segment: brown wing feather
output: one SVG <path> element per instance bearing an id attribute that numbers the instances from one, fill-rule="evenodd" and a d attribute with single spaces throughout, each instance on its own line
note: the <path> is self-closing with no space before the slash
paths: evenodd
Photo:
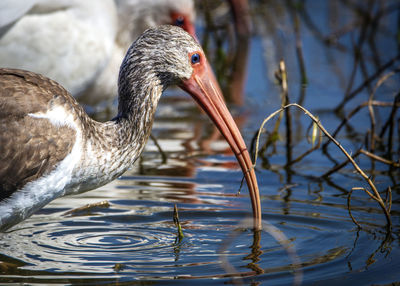
<path id="1" fill-rule="evenodd" d="M 72 149 L 75 139 L 75 132 L 72 128 L 65 126 L 57 127 L 53 125 L 46 119 L 32 118 L 28 113 L 44 112 L 55 104 L 61 104 L 73 112 L 77 105 L 74 99 L 70 97 L 67 91 L 55 82 L 33 73 L 18 70 L 0 69 L 0 201 L 6 198 L 29 182 L 49 173 Z"/>

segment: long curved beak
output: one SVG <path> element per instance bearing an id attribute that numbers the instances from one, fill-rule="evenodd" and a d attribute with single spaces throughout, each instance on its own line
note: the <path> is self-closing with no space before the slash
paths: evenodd
<path id="1" fill-rule="evenodd" d="M 254 226 L 255 229 L 261 229 L 261 211 L 259 191 L 256 177 L 248 151 L 238 128 L 226 106 L 222 93 L 216 80 L 213 72 L 207 60 L 203 56 L 201 66 L 195 69 L 190 79 L 186 80 L 181 83 L 180 87 L 189 93 L 212 120 L 227 141 L 235 155 L 244 174 L 248 186 L 253 210 Z"/>

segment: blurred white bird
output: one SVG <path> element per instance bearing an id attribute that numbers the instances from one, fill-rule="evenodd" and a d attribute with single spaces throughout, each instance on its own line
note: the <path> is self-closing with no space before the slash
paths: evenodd
<path id="1" fill-rule="evenodd" d="M 194 27 L 193 22 L 195 17 L 193 0 L 101 0 L 1 0 L 0 5 L 0 67 L 6 67 L 24 69 L 45 75 L 61 84 L 76 97 L 85 94 L 85 103 L 95 103 L 115 96 L 119 66 L 130 44 L 147 28 L 163 24 L 172 24 L 181 26 L 194 36 Z"/>

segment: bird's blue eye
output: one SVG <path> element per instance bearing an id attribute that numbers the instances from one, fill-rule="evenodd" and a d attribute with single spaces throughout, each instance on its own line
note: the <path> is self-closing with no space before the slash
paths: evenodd
<path id="1" fill-rule="evenodd" d="M 182 16 L 178 16 L 175 20 L 175 24 L 176 26 L 181 27 L 184 25 L 184 17 Z"/>
<path id="2" fill-rule="evenodd" d="M 194 64 L 199 63 L 200 61 L 200 57 L 199 53 L 194 53 L 191 57 L 191 63 Z"/>

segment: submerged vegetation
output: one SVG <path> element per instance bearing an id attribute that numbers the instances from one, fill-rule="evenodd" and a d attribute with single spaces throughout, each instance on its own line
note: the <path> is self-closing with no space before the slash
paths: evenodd
<path id="1" fill-rule="evenodd" d="M 279 69 L 275 74 L 275 84 L 280 87 L 280 91 L 273 87 L 267 98 L 280 94 L 281 108 L 275 112 L 267 113 L 260 129 L 254 133 L 251 149 L 255 158 L 260 158 L 255 168 L 281 172 L 269 162 L 276 156 L 280 156 L 279 149 L 284 143 L 286 162 L 282 167 L 286 174 L 286 187 L 297 183 L 291 179 L 295 175 L 301 175 L 297 169 L 307 157 L 316 152 L 331 163 L 331 168 L 313 176 L 313 180 L 324 181 L 347 194 L 347 205 L 351 219 L 360 229 L 362 225 L 352 214 L 352 193 L 361 190 L 378 203 L 385 217 L 388 230 L 392 229 L 391 211 L 393 192 L 399 193 L 400 143 L 400 79 L 400 3 L 396 1 L 360 1 L 352 0 L 330 1 L 318 15 L 312 13 L 320 1 L 288 0 L 284 1 L 249 1 L 248 15 L 252 20 L 252 33 L 260 36 L 265 51 L 264 58 L 267 70 Z M 239 61 L 246 57 L 250 47 L 245 33 L 234 33 L 235 14 L 224 13 L 227 4 L 222 1 L 204 1 L 206 31 L 203 41 L 214 61 L 218 76 L 231 103 L 242 104 L 244 100 L 237 79 L 247 75 L 237 74 L 246 70 L 246 65 Z M 311 72 L 313 63 L 321 56 L 329 58 L 332 65 L 326 68 L 331 69 L 338 78 L 330 78 L 316 89 L 319 79 Z M 312 131 L 310 149 L 302 152 L 306 133 L 301 134 L 299 127 L 302 122 L 297 111 L 291 111 L 291 107 L 295 107 L 310 117 L 313 122 L 307 132 Z M 334 180 L 335 174 L 352 172 L 352 167 L 366 182 L 349 188 Z M 316 54 L 304 49 L 304 38 L 320 43 L 325 48 L 325 54 Z M 327 108 L 326 104 L 313 95 L 324 97 L 324 84 L 328 86 L 337 85 L 335 94 L 330 93 L 332 105 Z M 264 129 L 264 124 L 276 116 L 275 126 Z M 376 186 L 376 178 L 379 174 L 385 176 L 387 181 Z M 345 155 L 341 156 L 331 147 L 332 143 Z M 340 144 L 343 139 L 353 142 L 352 146 Z M 272 73 L 266 73 L 266 80 L 273 81 Z M 360 126 L 359 119 L 352 121 L 356 116 L 365 118 Z M 327 130 L 321 125 L 329 122 Z M 321 132 L 317 133 L 316 125 Z M 297 99 L 293 94 L 298 93 Z"/>

